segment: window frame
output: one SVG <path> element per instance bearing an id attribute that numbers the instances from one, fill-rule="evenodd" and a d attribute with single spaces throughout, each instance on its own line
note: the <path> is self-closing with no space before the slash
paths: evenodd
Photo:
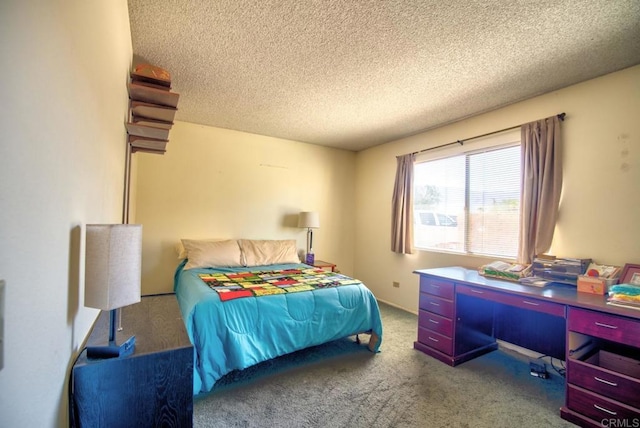
<path id="1" fill-rule="evenodd" d="M 417 155 L 414 164 L 414 171 L 418 164 L 458 156 L 468 156 L 485 152 L 517 146 L 521 146 L 521 135 L 520 128 L 517 128 L 477 139 L 470 143 L 473 147 L 462 145 L 447 147 L 431 151 L 426 151 Z M 461 256 L 467 256 L 482 257 L 494 259 L 517 260 L 517 252 L 512 256 L 501 256 L 490 254 L 471 252 L 467 250 L 468 229 L 469 225 L 465 217 L 464 230 L 464 250 L 455 250 L 440 248 L 431 248 L 414 246 L 416 250 L 460 255 Z M 469 214 L 469 203 L 468 199 L 469 183 L 469 176 L 467 172 L 465 179 L 465 192 L 464 211 L 467 218 Z M 412 208 L 412 217 L 415 212 L 415 198 Z M 414 243 L 416 237 L 414 229 L 413 233 Z M 520 240 L 520 232 L 518 229 L 518 240 Z M 415 181 L 412 190 L 415 191 Z M 520 183 L 520 196 L 522 191 Z"/>

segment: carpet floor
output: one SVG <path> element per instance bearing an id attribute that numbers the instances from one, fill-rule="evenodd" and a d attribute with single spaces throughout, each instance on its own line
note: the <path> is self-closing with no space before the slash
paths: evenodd
<path id="1" fill-rule="evenodd" d="M 221 427 L 462 427 L 574 427 L 560 418 L 559 409 L 564 401 L 564 378 L 554 373 L 546 381 L 529 375 L 528 358 L 512 351 L 498 350 L 452 368 L 412 348 L 417 335 L 417 316 L 382 303 L 380 307 L 383 320 L 383 339 L 380 352 L 374 355 L 366 349 L 365 343 L 358 345 L 353 338 L 346 338 L 286 355 L 228 375 L 219 380 L 213 392 L 194 397 L 194 427 Z M 363 343 L 369 339 L 364 334 Z"/>

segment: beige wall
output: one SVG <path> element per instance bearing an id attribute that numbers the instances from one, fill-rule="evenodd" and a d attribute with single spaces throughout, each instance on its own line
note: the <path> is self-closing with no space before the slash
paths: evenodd
<path id="1" fill-rule="evenodd" d="M 241 132 L 176 121 L 171 131 L 166 154 L 161 156 L 141 153 L 135 154 L 138 165 L 135 222 L 143 224 L 143 294 L 172 293 L 174 272 L 178 262 L 174 246 L 182 238 L 296 239 L 300 250 L 306 248 L 306 230 L 297 228 L 297 216 L 300 211 L 319 211 L 321 227 L 314 232 L 314 249 L 317 258 L 337 263 L 343 272 L 353 273 L 354 241 L 354 174 L 355 154 L 351 152 Z"/>
<path id="2" fill-rule="evenodd" d="M 98 313 L 83 306 L 84 224 L 121 221 L 126 133 L 124 127 L 128 99 L 126 84 L 132 53 L 126 0 L 106 0 L 83 2 L 14 0 L 0 2 L 0 34 L 2 105 L 0 120 L 0 278 L 6 280 L 4 367 L 0 372 L 0 427 L 44 427 L 67 426 L 67 374 L 72 360 Z"/>
<path id="3" fill-rule="evenodd" d="M 314 239 L 317 257 L 338 263 L 342 271 L 362 279 L 380 299 L 415 312 L 417 307 L 417 278 L 412 270 L 438 266 L 460 265 L 475 268 L 489 259 L 431 252 L 402 256 L 390 252 L 390 203 L 397 155 L 501 129 L 563 112 L 568 114 L 563 126 L 564 148 L 564 190 L 559 223 L 551 252 L 559 256 L 592 258 L 601 263 L 621 264 L 640 261 L 640 241 L 619 237 L 639 235 L 640 223 L 636 222 L 640 208 L 631 195 L 637 193 L 640 180 L 639 126 L 635 119 L 640 112 L 640 67 L 634 67 L 447 126 L 357 153 L 343 151 L 235 131 L 179 122 L 172 129 L 167 153 L 162 156 L 137 153 L 138 171 L 136 222 L 144 224 L 143 294 L 170 293 L 176 263 L 174 245 L 182 238 L 234 238 L 297 239 L 300 250 L 305 247 L 305 232 L 295 227 L 297 211 L 320 210 L 322 225 Z M 391 288 L 393 280 L 401 283 L 400 289 Z"/>
<path id="4" fill-rule="evenodd" d="M 560 213 L 551 253 L 563 257 L 582 257 L 609 264 L 640 263 L 640 203 L 638 196 L 640 188 L 640 65 L 515 104 L 508 107 L 357 153 L 356 163 L 356 213 L 355 275 L 369 286 L 378 298 L 414 312 L 418 303 L 418 277 L 412 273 L 415 269 L 454 265 L 477 268 L 489 259 L 423 251 L 411 255 L 398 255 L 390 252 L 390 204 L 396 165 L 396 156 L 524 123 L 564 112 L 568 114 L 563 126 L 564 182 Z M 394 280 L 400 282 L 400 289 L 391 287 Z"/>

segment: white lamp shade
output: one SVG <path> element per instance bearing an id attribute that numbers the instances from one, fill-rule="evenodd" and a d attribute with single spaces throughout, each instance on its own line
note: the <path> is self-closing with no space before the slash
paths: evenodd
<path id="1" fill-rule="evenodd" d="M 85 292 L 85 306 L 105 310 L 111 310 L 139 302 L 141 294 L 141 261 L 142 239 L 142 225 L 120 224 L 107 224 L 105 225 L 87 225 L 86 230 Z"/>
<path id="2" fill-rule="evenodd" d="M 298 227 L 305 228 L 320 228 L 319 213 L 317 212 L 300 212 L 298 220 Z"/>

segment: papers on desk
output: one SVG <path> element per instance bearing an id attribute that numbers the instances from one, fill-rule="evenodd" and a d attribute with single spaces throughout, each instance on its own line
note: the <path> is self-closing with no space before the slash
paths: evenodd
<path id="1" fill-rule="evenodd" d="M 621 303 L 613 301 L 608 301 L 607 303 L 608 305 L 615 306 L 623 308 L 627 308 L 631 309 L 640 310 L 640 305 L 636 305 L 627 303 Z"/>
<path id="2" fill-rule="evenodd" d="M 591 262 L 587 268 L 585 274 L 592 277 L 605 278 L 617 278 L 619 275 L 622 267 L 616 266 L 601 265 Z"/>
<path id="3" fill-rule="evenodd" d="M 538 277 L 534 276 L 530 277 L 521 278 L 519 281 L 522 285 L 525 285 L 537 287 L 544 287 L 552 282 L 543 278 Z"/>

